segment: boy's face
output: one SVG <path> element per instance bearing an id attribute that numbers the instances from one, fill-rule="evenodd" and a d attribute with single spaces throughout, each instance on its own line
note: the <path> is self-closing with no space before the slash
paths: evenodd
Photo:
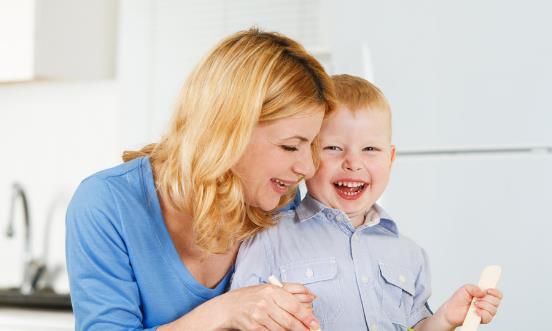
<path id="1" fill-rule="evenodd" d="M 390 119 L 388 113 L 378 110 L 359 109 L 354 113 L 341 105 L 330 117 L 324 120 L 319 136 L 321 147 L 321 164 L 314 177 L 307 181 L 309 193 L 319 201 L 330 207 L 339 209 L 348 214 L 351 219 L 363 220 L 364 215 L 382 194 L 388 182 L 392 163 L 395 157 L 395 148 L 390 141 Z"/>

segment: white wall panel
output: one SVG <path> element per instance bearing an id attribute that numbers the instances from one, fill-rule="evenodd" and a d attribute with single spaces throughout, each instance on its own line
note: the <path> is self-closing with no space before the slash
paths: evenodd
<path id="1" fill-rule="evenodd" d="M 244 0 L 225 0 L 207 1 L 191 0 L 187 1 L 173 0 L 152 0 L 151 19 L 152 35 L 146 37 L 151 39 L 151 79 L 149 127 L 149 135 L 152 141 L 157 141 L 160 135 L 165 129 L 172 113 L 181 87 L 188 75 L 201 58 L 223 38 L 235 32 L 256 26 L 268 31 L 276 31 L 286 34 L 300 42 L 311 50 L 326 56 L 327 45 L 326 28 L 322 17 L 323 7 L 321 0 L 305 0 L 301 1 L 285 0 L 264 0 L 260 1 Z"/>
<path id="2" fill-rule="evenodd" d="M 552 146 L 552 100 L 549 96 L 552 85 L 552 45 L 550 41 L 552 3 L 538 0 L 518 1 L 441 1 L 437 0 L 415 1 L 394 1 L 349 1 L 347 6 L 335 2 L 334 35 L 333 40 L 336 72 L 363 74 L 367 67 L 373 68 L 373 77 L 390 100 L 394 112 L 395 140 L 403 150 L 452 149 L 468 149 L 481 146 L 493 148 L 509 146 Z M 370 56 L 362 57 L 362 42 Z"/>
<path id="3" fill-rule="evenodd" d="M 477 283 L 480 273 L 485 265 L 498 264 L 503 266 L 503 277 L 499 284 L 505 295 L 501 310 L 494 323 L 484 329 L 506 331 L 529 330 L 542 330 L 544 325 L 548 325 L 548 305 L 544 298 L 552 296 L 552 264 L 550 256 L 552 249 L 552 170 L 552 154 L 511 153 L 507 154 L 443 155 L 437 156 L 398 156 L 389 188 L 381 203 L 398 221 L 399 230 L 424 247 L 429 254 L 432 269 L 434 294 L 431 303 L 435 310 L 463 283 Z"/>

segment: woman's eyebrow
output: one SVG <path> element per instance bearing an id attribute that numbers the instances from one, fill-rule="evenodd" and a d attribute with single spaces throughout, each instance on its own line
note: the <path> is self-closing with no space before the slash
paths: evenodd
<path id="1" fill-rule="evenodd" d="M 295 136 L 285 138 L 282 140 L 288 140 L 297 139 L 303 142 L 307 142 L 310 140 L 302 136 L 295 135 Z"/>

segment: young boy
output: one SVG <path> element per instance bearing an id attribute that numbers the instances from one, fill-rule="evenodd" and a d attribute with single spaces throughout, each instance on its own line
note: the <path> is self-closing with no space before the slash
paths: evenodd
<path id="1" fill-rule="evenodd" d="M 405 330 L 412 327 L 417 331 L 450 331 L 461 325 L 473 298 L 477 298 L 476 308 L 484 323 L 490 323 L 503 296 L 498 290 L 482 291 L 475 285 L 464 285 L 433 315 L 427 303 L 430 293 L 430 277 L 427 257 L 424 251 L 411 240 L 399 234 L 396 223 L 376 202 L 387 185 L 392 164 L 395 158 L 395 148 L 391 143 L 391 116 L 388 103 L 378 88 L 363 79 L 347 75 L 333 76 L 340 107 L 324 121 L 319 136 L 321 148 L 321 163 L 315 175 L 307 181 L 308 194 L 295 210 L 285 211 L 279 215 L 277 225 L 244 242 L 237 259 L 232 289 L 265 282 L 273 274 L 284 282 L 305 284 L 316 296 L 314 311 L 324 331 L 364 330 L 377 331 Z"/>

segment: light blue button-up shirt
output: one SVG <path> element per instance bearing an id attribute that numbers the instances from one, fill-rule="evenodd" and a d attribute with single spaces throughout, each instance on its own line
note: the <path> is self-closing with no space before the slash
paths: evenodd
<path id="1" fill-rule="evenodd" d="M 245 241 L 239 251 L 231 289 L 262 283 L 272 274 L 283 281 L 304 284 L 317 295 L 314 305 L 314 312 L 322 324 L 322 331 L 362 330 L 379 331 L 406 330 L 431 314 L 427 301 L 430 295 L 430 277 L 427 257 L 423 249 L 407 238 L 399 234 L 395 223 L 380 206 L 376 205 L 368 214 L 364 224 L 355 229 L 344 212 L 324 206 L 308 194 L 295 210 L 286 211 L 279 214 L 278 224 Z"/>

